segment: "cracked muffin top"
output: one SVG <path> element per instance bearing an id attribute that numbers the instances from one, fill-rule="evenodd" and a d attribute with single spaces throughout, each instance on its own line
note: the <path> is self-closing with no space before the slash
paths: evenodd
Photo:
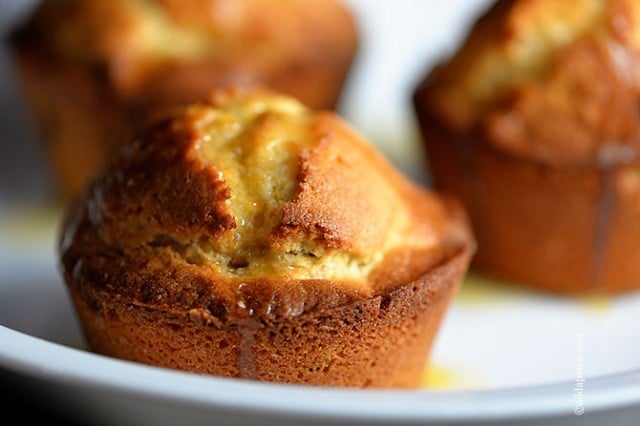
<path id="1" fill-rule="evenodd" d="M 448 126 L 460 132 L 481 135 L 494 147 L 517 156 L 552 165 L 607 165 L 635 161 L 640 145 L 640 123 L 637 105 L 640 98 L 640 3 L 634 0 L 499 0 L 477 20 L 459 49 L 430 73 L 419 88 L 416 97 L 419 108 L 428 109 Z"/>
<path id="2" fill-rule="evenodd" d="M 293 315 L 384 293 L 416 279 L 473 243 L 464 212 L 455 204 L 411 182 L 344 121 L 332 112 L 311 110 L 294 99 L 265 89 L 249 90 L 217 90 L 208 100 L 176 108 L 129 144 L 120 149 L 104 171 L 71 206 L 65 222 L 60 247 L 64 271 L 91 292 L 115 294 L 134 303 L 162 309 L 189 309 L 206 299 L 224 312 L 251 307 L 272 314 Z"/>

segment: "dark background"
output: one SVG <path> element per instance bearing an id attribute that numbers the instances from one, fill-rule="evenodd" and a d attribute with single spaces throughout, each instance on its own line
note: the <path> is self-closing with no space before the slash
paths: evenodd
<path id="1" fill-rule="evenodd" d="M 13 29 L 38 2 L 34 0 L 1 0 L 0 5 L 0 34 L 1 38 L 0 54 L 0 209 L 10 204 L 36 202 L 46 200 L 51 197 L 53 187 L 38 138 L 34 131 L 23 97 L 19 78 L 8 40 Z"/>
<path id="2" fill-rule="evenodd" d="M 51 197 L 52 186 L 37 135 L 33 130 L 23 98 L 18 76 L 9 43 L 9 37 L 14 27 L 37 3 L 32 0 L 1 0 L 0 5 L 0 36 L 2 37 L 0 49 L 0 209 L 15 203 L 27 203 L 44 201 Z M 1 411 L 5 419 L 13 418 L 18 423 L 23 423 L 45 421 L 49 424 L 61 424 L 74 425 L 69 420 L 33 397 L 32 390 L 27 388 L 15 374 L 0 368 L 0 403 Z"/>

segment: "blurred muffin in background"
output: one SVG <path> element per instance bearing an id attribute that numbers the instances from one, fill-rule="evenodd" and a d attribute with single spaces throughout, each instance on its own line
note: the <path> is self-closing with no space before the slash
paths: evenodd
<path id="1" fill-rule="evenodd" d="M 326 0 L 44 0 L 24 24 L 15 32 L 12 42 L 24 83 L 26 96 L 34 115 L 63 198 L 69 198 L 78 193 L 115 146 L 129 139 L 165 108 L 199 99 L 218 86 L 267 86 L 298 99 L 312 108 L 333 109 L 337 104 L 359 46 L 357 25 L 351 12 L 338 1 Z"/>
<path id="2" fill-rule="evenodd" d="M 414 92 L 414 106 L 426 147 L 431 175 L 436 186 L 459 197 L 467 207 L 479 245 L 473 268 L 503 279 L 550 292 L 569 294 L 599 293 L 612 294 L 640 288 L 640 114 L 640 2 L 633 0 L 500 0 L 476 21 L 457 52 L 430 71 Z"/>

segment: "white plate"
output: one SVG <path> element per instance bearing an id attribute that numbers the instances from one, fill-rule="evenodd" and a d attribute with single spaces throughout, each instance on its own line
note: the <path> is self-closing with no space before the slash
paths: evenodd
<path id="1" fill-rule="evenodd" d="M 425 388 L 414 391 L 343 390 L 284 385 L 208 377 L 140 365 L 95 355 L 83 349 L 82 338 L 58 271 L 55 246 L 60 210 L 46 201 L 50 186 L 42 165 L 39 148 L 24 113 L 14 72 L 4 50 L 1 73 L 11 77 L 0 81 L 0 116 L 7 136 L 0 144 L 0 373 L 13 387 L 50 404 L 83 423 L 118 425 L 226 424 L 373 424 L 377 423 L 436 424 L 541 424 L 552 419 L 557 424 L 607 424 L 636 425 L 640 410 L 640 292 L 611 299 L 563 299 L 523 291 L 469 276 L 446 318 L 432 354 L 432 368 L 425 378 Z M 469 21 L 489 0 L 403 1 L 367 0 L 350 0 L 361 19 L 364 46 L 340 112 L 385 152 L 394 162 L 417 180 L 426 180 L 409 100 L 413 86 L 432 61 L 456 45 Z M 8 11 L 18 12 L 30 2 L 4 1 L 0 24 L 8 22 Z"/>

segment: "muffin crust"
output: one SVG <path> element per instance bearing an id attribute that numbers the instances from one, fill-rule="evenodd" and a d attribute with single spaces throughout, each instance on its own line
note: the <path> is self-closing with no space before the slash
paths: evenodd
<path id="1" fill-rule="evenodd" d="M 453 201 L 444 200 L 409 181 L 334 113 L 310 110 L 294 99 L 265 90 L 220 90 L 208 100 L 177 109 L 141 137 L 120 150 L 104 173 L 70 209 L 60 246 L 63 269 L 91 345 L 97 351 L 129 359 L 216 374 L 309 383 L 363 386 L 410 386 L 418 377 L 441 319 L 462 278 L 475 246 L 463 210 Z M 178 349 L 174 357 L 148 347 L 155 332 L 157 343 L 166 352 L 165 338 L 182 339 L 185 352 L 193 340 L 212 339 L 223 357 L 207 362 Z M 297 378 L 298 370 L 284 371 L 283 361 L 298 365 L 297 357 L 306 373 Z M 271 344 L 288 353 L 281 361 L 273 361 Z M 398 366 L 386 359 L 394 353 L 407 363 Z M 336 373 L 321 373 L 334 362 Z M 354 359 L 347 358 L 349 350 L 360 355 Z M 366 346 L 375 341 L 380 350 Z M 378 368 L 365 367 L 370 363 L 381 364 Z"/>

